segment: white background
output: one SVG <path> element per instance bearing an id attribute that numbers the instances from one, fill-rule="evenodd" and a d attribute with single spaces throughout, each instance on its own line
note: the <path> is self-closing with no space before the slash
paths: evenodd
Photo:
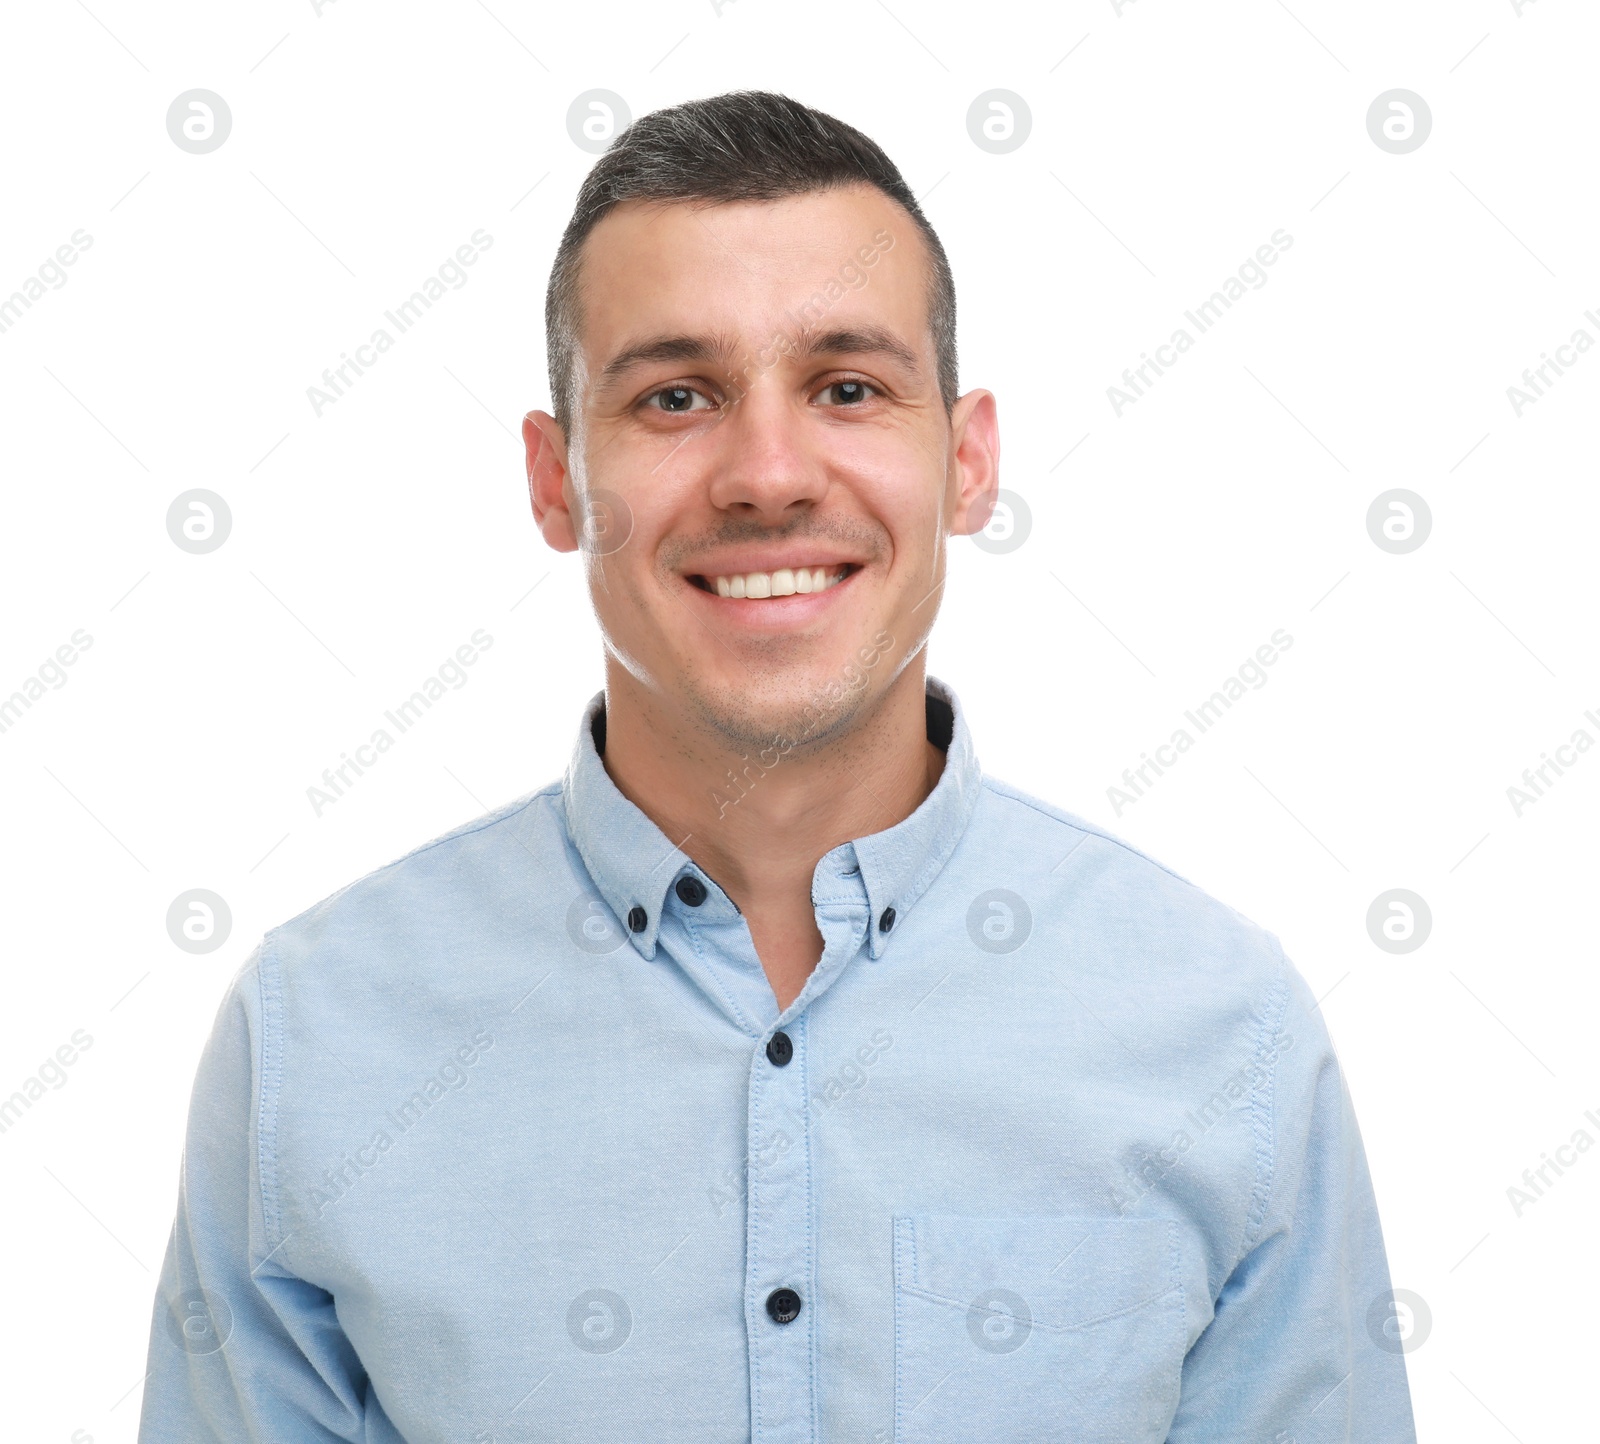
<path id="1" fill-rule="evenodd" d="M 1590 752 L 1517 817 L 1506 790 L 1600 708 L 1593 635 L 1597 354 L 1586 355 L 1518 417 L 1506 390 L 1597 309 L 1595 12 L 1573 0 L 1435 2 L 1080 0 L 1048 7 L 683 1 L 538 8 L 526 0 L 143 5 L 91 0 L 7 11 L 0 296 L 19 286 L 79 227 L 93 245 L 0 339 L 5 504 L 0 697 L 82 627 L 94 644 L 0 739 L 9 984 L 0 1018 L 0 1096 L 82 1028 L 94 1043 L 0 1140 L 6 1271 L 7 1438 L 131 1440 L 192 1072 L 223 986 L 263 932 L 363 873 L 558 774 L 601 666 L 576 559 L 546 552 L 529 520 L 516 425 L 546 400 L 541 304 L 550 259 L 590 156 L 568 138 L 568 105 L 598 86 L 645 110 L 740 85 L 780 89 L 862 126 L 894 156 L 950 250 L 960 296 L 962 381 L 999 394 L 1006 485 L 1032 509 L 1028 541 L 1002 556 L 959 542 L 930 665 L 963 696 L 986 768 L 1118 832 L 1278 934 L 1324 1004 L 1364 1129 L 1396 1282 L 1428 1301 L 1433 1331 L 1409 1361 L 1422 1438 L 1530 1443 L 1592 1437 L 1597 1149 L 1516 1217 L 1506 1191 L 1597 1110 L 1593 823 L 1600 756 Z M 479 627 L 494 645 L 449 696 L 320 818 L 305 791 Z M 494 243 L 455 289 L 320 418 L 305 391 L 480 227 Z M 1117 813 L 1106 790 L 1279 627 L 1293 648 L 1146 796 Z M 1105 391 L 1280 227 L 1294 244 L 1246 297 L 1119 419 Z M 168 504 L 196 486 L 226 498 L 233 528 L 220 550 L 191 556 L 168 539 Z M 192 956 L 168 939 L 167 906 L 192 887 L 224 896 L 233 928 L 220 950 Z M 1394 956 L 1368 937 L 1368 904 L 1396 886 L 1422 894 L 1434 921 L 1422 948 Z M 1393 556 L 1368 537 L 1368 505 L 1395 486 L 1426 497 L 1433 529 L 1419 550 Z M 1034 120 L 1025 145 L 994 156 L 968 138 L 967 106 L 992 87 L 1022 95 Z M 168 105 L 195 86 L 223 95 L 233 115 L 226 143 L 194 156 L 168 138 Z M 1426 98 L 1433 131 L 1411 154 L 1388 154 L 1367 133 L 1369 103 L 1396 86 Z"/>

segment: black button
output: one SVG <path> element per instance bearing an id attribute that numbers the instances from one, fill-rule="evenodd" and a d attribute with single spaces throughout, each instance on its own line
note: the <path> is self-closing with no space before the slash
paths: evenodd
<path id="1" fill-rule="evenodd" d="M 636 933 L 644 932 L 648 924 L 648 917 L 644 908 L 636 905 L 630 909 L 627 920 L 631 930 Z"/>
<path id="2" fill-rule="evenodd" d="M 797 1292 L 789 1288 L 779 1288 L 769 1294 L 766 1304 L 768 1313 L 777 1324 L 789 1324 L 799 1315 L 802 1305 L 801 1299 Z"/>
<path id="3" fill-rule="evenodd" d="M 892 907 L 888 907 L 882 913 L 879 920 L 879 931 L 887 934 L 894 926 L 896 919 L 896 910 Z"/>
<path id="4" fill-rule="evenodd" d="M 794 1052 L 792 1041 L 785 1032 L 777 1031 L 771 1038 L 766 1046 L 766 1054 L 770 1062 L 777 1067 L 785 1067 L 791 1060 Z"/>
<path id="5" fill-rule="evenodd" d="M 681 901 L 688 906 L 697 908 L 704 902 L 708 894 L 705 885 L 697 878 L 691 875 L 686 875 L 679 878 L 675 886 L 676 894 Z"/>

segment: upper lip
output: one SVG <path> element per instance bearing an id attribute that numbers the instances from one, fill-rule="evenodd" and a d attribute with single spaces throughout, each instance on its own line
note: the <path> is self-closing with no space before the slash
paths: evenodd
<path id="1" fill-rule="evenodd" d="M 773 543 L 739 549 L 683 567 L 682 575 L 703 577 L 732 576 L 757 572 L 771 573 L 782 569 L 819 568 L 833 570 L 846 565 L 862 565 L 860 559 L 824 548 L 798 546 L 792 543 Z"/>

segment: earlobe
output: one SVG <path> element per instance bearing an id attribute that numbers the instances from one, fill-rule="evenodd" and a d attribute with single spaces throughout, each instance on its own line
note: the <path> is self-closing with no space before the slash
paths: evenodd
<path id="1" fill-rule="evenodd" d="M 547 544 L 557 551 L 573 551 L 578 549 L 577 533 L 566 497 L 567 468 L 565 435 L 559 424 L 547 413 L 535 410 L 525 414 L 522 428 L 530 500 L 535 520 Z"/>
<path id="2" fill-rule="evenodd" d="M 992 392 L 975 390 L 958 399 L 952 416 L 954 488 L 950 530 L 952 535 L 970 535 L 984 529 L 993 513 L 998 490 L 999 440 L 996 402 Z"/>

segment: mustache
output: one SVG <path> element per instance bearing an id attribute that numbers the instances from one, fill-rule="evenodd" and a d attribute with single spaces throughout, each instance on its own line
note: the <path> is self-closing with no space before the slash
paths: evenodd
<path id="1" fill-rule="evenodd" d="M 732 517 L 725 518 L 715 526 L 692 535 L 675 538 L 663 544 L 660 553 L 661 563 L 668 570 L 676 571 L 690 558 L 703 556 L 720 548 L 755 542 L 800 541 L 826 542 L 861 555 L 866 560 L 876 560 L 887 551 L 886 531 L 879 525 L 851 517 L 803 516 L 776 527 L 752 519 Z"/>

